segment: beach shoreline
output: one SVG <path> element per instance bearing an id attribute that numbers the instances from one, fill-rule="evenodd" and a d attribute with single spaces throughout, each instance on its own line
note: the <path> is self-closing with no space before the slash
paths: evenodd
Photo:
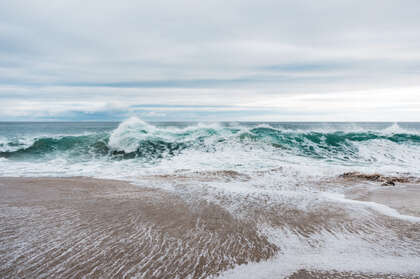
<path id="1" fill-rule="evenodd" d="M 346 192 L 346 198 L 361 201 L 370 202 L 374 202 L 391 208 L 397 210 L 399 214 L 420 217 L 420 184 L 416 183 L 405 183 L 401 184 L 398 184 L 394 186 L 380 186 L 356 187 Z"/>
<path id="2" fill-rule="evenodd" d="M 200 278 L 216 275 L 222 271 L 240 264 L 268 259 L 276 253 L 277 248 L 257 233 L 255 226 L 237 220 L 225 210 L 217 205 L 201 201 L 192 207 L 174 194 L 160 190 L 138 187 L 122 181 L 75 177 L 77 178 L 0 178 L 1 221 L 2 227 L 0 235 L 2 245 L 0 278 L 34 277 L 45 276 L 59 278 L 65 278 L 87 276 L 91 278 L 117 278 L 135 276 L 143 278 L 173 278 L 174 276 Z"/>
<path id="3" fill-rule="evenodd" d="M 245 221 L 236 218 L 223 208 L 215 204 L 202 200 L 192 204 L 187 203 L 174 193 L 158 189 L 137 186 L 124 181 L 78 177 L 57 178 L 47 177 L 0 177 L 1 231 L 0 278 L 8 278 L 49 276 L 47 277 L 65 278 L 86 276 L 93 278 L 135 276 L 142 278 L 173 278 L 174 276 L 200 278 L 215 276 L 238 265 L 263 261 L 273 258 L 279 252 L 279 248 L 259 233 L 255 223 Z M 417 199 L 420 188 L 407 187 L 410 193 L 404 193 L 404 187 L 381 188 L 356 197 L 361 200 L 378 202 L 382 201 L 388 205 L 397 207 L 402 204 L 391 197 Z M 292 274 L 289 278 L 351 278 L 355 274 L 360 278 L 418 278 L 418 276 L 353 273 L 330 271 L 313 271 L 302 269 Z M 386 191 L 396 191 L 397 196 Z"/>

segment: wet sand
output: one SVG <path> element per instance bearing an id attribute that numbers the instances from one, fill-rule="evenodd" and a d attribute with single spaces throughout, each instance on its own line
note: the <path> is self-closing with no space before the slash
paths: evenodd
<path id="1" fill-rule="evenodd" d="M 364 201 L 369 201 L 379 203 L 388 206 L 397 210 L 401 214 L 402 214 L 420 217 L 420 184 L 398 184 L 394 186 L 383 186 L 365 187 L 355 188 L 350 191 L 346 192 L 346 197 L 353 199 Z"/>
<path id="2" fill-rule="evenodd" d="M 250 209 L 254 217 L 247 219 L 237 219 L 221 206 L 198 199 L 193 203 L 184 201 L 181 197 L 173 193 L 155 189 L 135 186 L 121 181 L 75 177 L 71 178 L 0 178 L 0 278 L 133 278 L 204 278 L 218 274 L 237 265 L 269 259 L 281 251 L 258 232 L 255 220 L 264 214 L 264 219 L 279 226 L 286 224 L 302 234 L 309 234 L 318 226 L 325 228 L 329 222 L 335 218 L 345 222 L 337 212 L 333 215 L 325 215 L 328 220 L 314 216 L 300 215 L 296 212 L 289 212 L 279 209 L 271 214 Z M 349 197 L 362 200 L 382 202 L 399 210 L 408 210 L 419 214 L 420 188 L 416 185 L 385 187 L 349 193 Z M 329 271 L 310 271 L 301 269 L 288 278 L 420 278 L 417 276 L 382 275 Z"/>
<path id="3" fill-rule="evenodd" d="M 245 223 L 235 219 L 227 211 L 216 205 L 201 201 L 193 206 L 187 204 L 174 194 L 158 190 L 137 187 L 124 182 L 83 178 L 0 178 L 0 278 L 80 278 L 84 276 L 91 278 L 121 278 L 125 277 L 152 278 L 204 278 L 240 264 L 268 259 L 276 253 L 277 248 L 257 233 L 254 224 Z"/>
<path id="4" fill-rule="evenodd" d="M 411 275 L 406 275 L 384 274 L 374 274 L 351 272 L 326 271 L 310 271 L 302 269 L 292 274 L 291 276 L 287 277 L 287 279 L 322 279 L 326 278 L 331 279 L 416 279 L 420 278 L 420 276 L 415 275 L 409 276 Z"/>

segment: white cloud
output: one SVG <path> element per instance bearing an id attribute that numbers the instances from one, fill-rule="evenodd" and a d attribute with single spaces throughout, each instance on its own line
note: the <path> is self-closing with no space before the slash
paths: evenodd
<path id="1" fill-rule="evenodd" d="M 187 107 L 157 108 L 162 114 L 164 110 L 195 111 L 211 110 L 215 112 L 230 109 L 245 108 L 250 112 L 249 119 L 262 117 L 251 112 L 267 109 L 287 109 L 294 112 L 295 119 L 314 118 L 305 114 L 309 109 L 320 118 L 352 120 L 356 114 L 366 119 L 389 119 L 391 109 L 402 112 L 391 114 L 396 120 L 413 119 L 412 108 L 419 103 L 420 97 L 416 89 L 420 84 L 420 18 L 420 2 L 410 0 L 402 2 L 388 0 L 298 1 L 193 1 L 187 0 L 165 1 L 139 1 L 129 0 L 116 2 L 64 0 L 60 1 L 28 0 L 0 1 L 0 100 L 7 105 L 0 112 L 0 120 L 22 117 L 34 118 L 45 115 L 61 115 L 71 112 L 132 111 L 136 105 L 149 104 L 202 106 L 195 108 Z M 267 117 L 275 117 L 268 110 Z"/>

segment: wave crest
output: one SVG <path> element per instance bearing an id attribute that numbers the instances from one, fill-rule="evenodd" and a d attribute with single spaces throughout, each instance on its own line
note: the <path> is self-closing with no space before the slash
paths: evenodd
<path id="1" fill-rule="evenodd" d="M 147 138 L 150 133 L 155 130 L 154 127 L 148 124 L 140 119 L 136 117 L 132 117 L 127 120 L 121 123 L 110 135 L 108 145 L 111 149 L 119 151 L 123 151 L 127 153 L 135 152 L 139 147 L 141 141 Z"/>
<path id="2" fill-rule="evenodd" d="M 404 162 L 412 164 L 420 161 L 415 155 L 420 147 L 420 135 L 399 129 L 396 125 L 392 126 L 393 133 L 388 129 L 380 131 L 351 131 L 331 130 L 327 131 L 279 129 L 268 125 L 260 125 L 248 126 L 240 124 L 228 125 L 213 125 L 201 124 L 182 128 L 170 127 L 160 127 L 148 124 L 135 116 L 121 123 L 114 131 L 85 135 L 46 137 L 8 141 L 3 138 L 0 143 L 0 158 L 12 158 L 16 159 L 37 158 L 53 154 L 58 156 L 65 154 L 73 158 L 99 158 L 126 159 L 141 158 L 145 160 L 152 160 L 174 157 L 186 151 L 198 154 L 218 153 L 218 156 L 240 156 L 237 160 L 239 165 L 248 156 L 276 157 L 278 161 L 291 156 L 304 157 L 317 160 L 326 160 L 344 163 L 369 163 L 377 161 Z M 205 160 L 206 156 L 197 156 L 198 160 Z"/>

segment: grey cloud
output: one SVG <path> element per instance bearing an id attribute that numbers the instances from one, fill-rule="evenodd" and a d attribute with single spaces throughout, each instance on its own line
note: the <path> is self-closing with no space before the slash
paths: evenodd
<path id="1" fill-rule="evenodd" d="M 0 1 L 0 99 L 16 104 L 21 100 L 66 102 L 69 112 L 75 110 L 73 105 L 87 100 L 98 104 L 119 101 L 135 106 L 147 103 L 153 98 L 160 103 L 169 105 L 182 102 L 186 105 L 237 105 L 242 103 L 269 102 L 274 97 L 302 96 L 321 93 L 328 95 L 355 90 L 369 90 L 420 86 L 420 38 L 417 33 L 420 28 L 420 2 L 411 0 L 403 1 L 382 0 L 264 1 L 237 0 L 231 1 L 138 1 L 130 0 L 114 2 L 94 0 L 90 1 L 65 0 L 61 1 L 30 0 Z M 381 99 L 377 101 L 390 103 L 390 99 Z M 302 104 L 301 115 L 306 111 Z M 8 118 L 2 114 L 0 120 Z M 219 113 L 221 119 L 226 115 Z"/>

